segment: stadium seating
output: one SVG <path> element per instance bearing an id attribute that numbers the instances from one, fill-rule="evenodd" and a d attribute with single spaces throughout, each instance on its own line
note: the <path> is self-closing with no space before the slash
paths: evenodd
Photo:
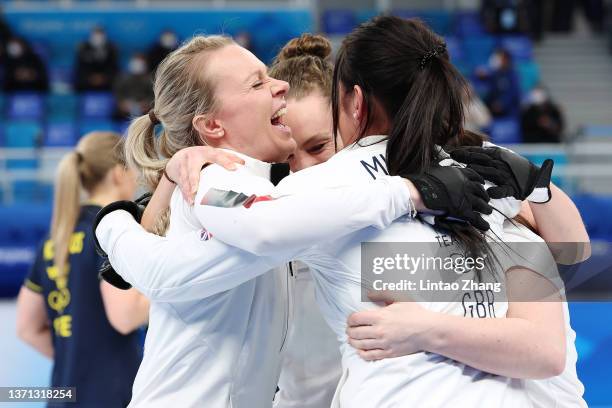
<path id="1" fill-rule="evenodd" d="M 25 202 L 10 206 L 0 206 L 0 222 L 2 226 L 0 230 L 0 275 L 0 296 L 16 296 L 25 275 L 32 262 L 35 250 L 48 230 L 51 211 L 48 201 L 44 205 Z"/>
<path id="2" fill-rule="evenodd" d="M 84 120 L 93 119 L 106 119 L 112 116 L 115 106 L 114 98 L 112 93 L 104 92 L 88 92 L 81 95 L 79 101 L 80 111 L 80 115 Z"/>
<path id="3" fill-rule="evenodd" d="M 16 121 L 10 120 L 6 122 L 4 129 L 5 139 L 5 146 L 12 148 L 32 148 L 40 145 L 42 133 L 42 129 L 38 121 Z"/>
<path id="4" fill-rule="evenodd" d="M 327 10 L 322 13 L 322 24 L 324 32 L 330 35 L 341 35 L 350 32 L 357 24 L 356 16 L 353 10 L 346 10 Z"/>
<path id="5" fill-rule="evenodd" d="M 517 72 L 521 89 L 522 94 L 525 95 L 532 89 L 540 82 L 540 74 L 538 66 L 535 62 L 529 61 L 523 61 L 515 64 L 515 68 Z"/>
<path id="6" fill-rule="evenodd" d="M 87 121 L 82 121 L 79 126 L 78 130 L 78 134 L 81 136 L 93 131 L 99 130 L 102 131 L 119 131 L 120 129 L 118 124 L 110 120 L 89 120 Z"/>
<path id="7" fill-rule="evenodd" d="M 52 198 L 52 186 L 53 185 L 36 181 L 27 180 L 29 181 L 17 181 L 13 182 L 13 198 L 15 202 L 22 203 L 30 203 L 45 204 L 50 202 Z M 29 231 L 31 235 L 39 235 L 41 231 L 33 230 L 35 231 Z"/>
<path id="8" fill-rule="evenodd" d="M 10 119 L 41 119 L 45 113 L 44 95 L 38 93 L 20 92 L 9 95 L 6 104 L 6 116 Z"/>
<path id="9" fill-rule="evenodd" d="M 74 146 L 78 139 L 77 130 L 73 121 L 67 120 L 61 120 L 57 121 L 52 121 L 47 124 L 44 140 L 44 146 L 53 147 L 65 147 Z"/>
<path id="10" fill-rule="evenodd" d="M 70 61 L 66 63 L 59 62 L 55 59 L 49 63 L 48 70 L 49 78 L 53 88 L 55 89 L 59 89 L 64 92 L 69 90 L 73 81 L 72 66 L 74 62 Z"/>
<path id="11" fill-rule="evenodd" d="M 590 237 L 593 241 L 597 239 L 612 242 L 612 217 L 603 215 L 608 215 L 612 206 L 612 197 L 606 197 L 591 195 L 578 195 L 573 197 L 573 200 L 581 214 L 585 225 L 587 225 Z"/>
<path id="12" fill-rule="evenodd" d="M 475 67 L 487 64 L 490 57 L 498 44 L 495 37 L 487 35 L 480 35 L 464 38 L 463 41 L 463 46 L 466 57 L 470 64 Z"/>
<path id="13" fill-rule="evenodd" d="M 485 34 L 485 30 L 481 21 L 479 13 L 475 12 L 460 12 L 456 14 L 454 21 L 454 30 L 456 34 L 463 37 L 472 36 L 479 36 Z"/>
<path id="14" fill-rule="evenodd" d="M 47 95 L 32 93 L 0 94 L 0 146 L 19 148 L 29 148 L 42 146 L 57 147 L 72 147 L 83 134 L 96 130 L 109 130 L 123 133 L 127 128 L 128 122 L 114 122 L 113 117 L 116 102 L 110 92 L 88 92 L 80 94 L 73 93 L 70 88 L 73 79 L 74 47 L 79 38 L 50 39 L 34 33 L 32 43 L 35 50 L 48 65 L 52 91 Z M 471 81 L 476 92 L 482 97 L 487 97 L 488 83 L 477 79 L 473 74 L 475 67 L 486 65 L 490 55 L 496 47 L 503 46 L 514 56 L 522 92 L 526 94 L 539 80 L 538 66 L 532 59 L 532 46 L 530 40 L 522 36 L 491 36 L 485 32 L 478 13 L 466 12 L 453 14 L 443 10 L 395 10 L 394 14 L 404 17 L 419 17 L 444 36 L 453 62 Z M 352 30 L 356 25 L 369 19 L 377 14 L 376 10 L 368 9 L 352 10 L 325 10 L 321 16 L 323 29 L 327 34 L 341 36 Z M 101 21 L 105 21 L 111 39 L 120 43 L 121 60 L 125 61 L 130 50 L 137 45 L 150 42 L 145 37 L 155 38 L 156 32 L 138 32 L 139 40 L 132 37 L 128 29 L 117 27 L 114 20 L 105 20 L 108 16 L 100 16 Z M 291 36 L 287 29 L 266 30 L 260 27 L 274 26 L 275 16 L 264 14 L 249 16 L 249 21 L 261 28 L 254 37 L 256 48 L 267 48 L 266 43 L 278 42 L 280 37 Z M 504 118 L 494 122 L 491 127 L 491 136 L 496 142 L 507 143 L 520 141 L 520 131 L 517 118 Z M 8 160 L 7 166 L 12 169 L 35 169 L 38 164 L 36 160 Z M 36 187 L 24 185 L 19 187 L 17 197 L 27 198 L 31 196 L 29 189 Z M 161 23 L 152 15 L 143 11 L 143 17 L 157 24 Z M 23 15 L 13 15 L 15 25 L 19 25 Z M 218 16 L 209 16 L 211 21 L 221 17 L 222 13 Z M 34 14 L 30 17 L 35 20 L 38 16 Z"/>
<path id="15" fill-rule="evenodd" d="M 47 96 L 47 117 L 51 120 L 74 120 L 77 114 L 78 98 L 77 96 L 71 93 L 57 94 L 52 93 Z"/>
<path id="16" fill-rule="evenodd" d="M 463 49 L 463 45 L 461 41 L 457 38 L 452 36 L 449 36 L 445 38 L 447 49 L 452 61 L 455 64 L 465 61 L 465 55 Z"/>
<path id="17" fill-rule="evenodd" d="M 497 144 L 514 144 L 522 142 L 519 118 L 510 115 L 510 117 L 500 118 L 496 118 L 491 125 L 488 133 L 490 136 L 492 141 Z"/>
<path id="18" fill-rule="evenodd" d="M 502 36 L 499 40 L 499 46 L 504 49 L 508 51 L 512 56 L 515 62 L 522 61 L 531 61 L 533 58 L 533 50 L 532 43 L 530 39 L 524 36 Z"/>
<path id="19" fill-rule="evenodd" d="M 448 11 L 440 10 L 405 10 L 399 9 L 393 11 L 392 14 L 404 18 L 420 18 L 439 34 L 444 36 L 452 32 L 452 15 Z"/>

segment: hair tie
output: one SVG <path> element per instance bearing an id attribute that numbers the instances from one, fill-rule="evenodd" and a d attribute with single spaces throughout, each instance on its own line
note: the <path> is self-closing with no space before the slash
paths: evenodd
<path id="1" fill-rule="evenodd" d="M 156 116 L 153 109 L 151 109 L 150 111 L 149 109 L 148 115 L 150 120 L 153 125 L 156 125 L 161 123 L 157 117 Z"/>
<path id="2" fill-rule="evenodd" d="M 443 54 L 446 50 L 446 45 L 447 44 L 443 43 L 442 44 L 437 46 L 431 51 L 430 51 L 423 56 L 420 62 L 420 68 L 422 71 L 425 67 L 431 60 L 433 58 Z"/>
<path id="3" fill-rule="evenodd" d="M 80 164 L 84 161 L 84 158 L 81 152 L 75 150 L 75 152 L 77 159 L 77 163 Z"/>

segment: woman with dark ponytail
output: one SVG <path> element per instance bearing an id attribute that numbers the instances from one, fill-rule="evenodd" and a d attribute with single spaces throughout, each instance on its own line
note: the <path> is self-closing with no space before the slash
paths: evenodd
<path id="1" fill-rule="evenodd" d="M 109 132 L 93 132 L 81 138 L 75 149 L 64 156 L 58 167 L 54 191 L 54 202 L 49 236 L 40 247 L 33 266 L 19 294 L 17 302 L 17 334 L 22 340 L 53 361 L 53 366 L 50 387 L 76 387 L 76 400 L 79 406 L 96 407 L 124 407 L 130 401 L 132 384 L 141 359 L 141 348 L 137 329 L 147 322 L 149 301 L 135 290 L 122 291 L 99 279 L 98 274 L 103 259 L 95 252 L 92 228 L 93 220 L 100 208 L 114 201 L 132 199 L 136 186 L 135 174 L 127 169 L 123 151 L 123 139 L 117 134 Z M 84 195 L 88 201 L 81 202 Z"/>

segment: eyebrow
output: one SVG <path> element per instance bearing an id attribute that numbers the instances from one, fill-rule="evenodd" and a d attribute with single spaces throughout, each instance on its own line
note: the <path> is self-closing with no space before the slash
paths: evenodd
<path id="1" fill-rule="evenodd" d="M 303 145 L 308 145 L 314 143 L 318 143 L 326 141 L 331 141 L 333 140 L 333 136 L 329 133 L 325 132 L 321 132 L 313 135 L 309 137 L 307 141 Z"/>
<path id="2" fill-rule="evenodd" d="M 255 76 L 259 76 L 263 70 L 260 68 L 250 74 L 245 80 L 244 82 L 247 83 Z"/>

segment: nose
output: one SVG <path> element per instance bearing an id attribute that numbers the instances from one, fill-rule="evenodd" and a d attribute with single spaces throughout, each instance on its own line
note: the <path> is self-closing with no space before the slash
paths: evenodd
<path id="1" fill-rule="evenodd" d="M 279 80 L 274 79 L 273 81 L 274 81 L 271 87 L 272 96 L 275 97 L 285 97 L 288 92 L 290 88 L 290 84 L 285 81 Z"/>

